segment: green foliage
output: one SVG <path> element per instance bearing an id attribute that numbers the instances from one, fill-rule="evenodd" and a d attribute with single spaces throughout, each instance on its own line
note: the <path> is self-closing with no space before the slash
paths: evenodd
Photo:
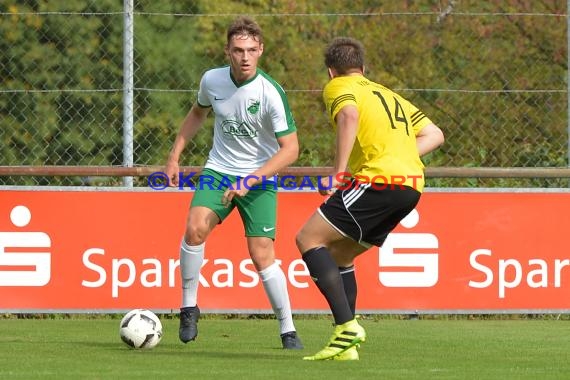
<path id="1" fill-rule="evenodd" d="M 31 12 L 92 12 L 88 1 L 62 2 L 24 1 L 5 6 L 3 10 L 15 14 L 9 17 L 0 17 L 0 37 L 1 45 L 0 66 L 4 74 L 2 78 L 2 88 L 20 91 L 1 98 L 0 107 L 0 137 L 2 141 L 0 152 L 5 165 L 27 164 L 32 165 L 101 165 L 118 164 L 111 153 L 114 145 L 122 138 L 113 128 L 122 118 L 120 107 L 121 96 L 98 94 L 97 89 L 120 88 L 122 81 L 122 62 L 119 55 L 122 44 L 121 17 L 102 15 L 97 17 L 54 14 L 47 17 Z M 98 1 L 96 11 L 105 12 L 112 8 L 113 1 Z"/>
<path id="2" fill-rule="evenodd" d="M 331 166 L 335 139 L 323 107 L 320 91 L 328 79 L 321 57 L 325 46 L 334 36 L 345 35 L 361 39 L 367 49 L 367 76 L 401 93 L 420 107 L 446 134 L 446 145 L 425 159 L 429 166 L 567 166 L 567 57 L 565 3 L 550 0 L 460 1 L 383 1 L 355 0 L 347 3 L 334 0 L 309 1 L 231 0 L 139 0 L 134 2 L 135 109 L 134 158 L 136 165 L 162 165 L 181 122 L 194 100 L 202 72 L 224 63 L 225 29 L 237 14 L 253 15 L 265 31 L 265 51 L 259 65 L 285 88 L 298 126 L 301 150 L 296 166 Z M 0 165 L 122 165 L 123 111 L 123 2 L 115 0 L 44 1 L 39 0 L 5 1 L 0 6 L 0 118 Z M 184 153 L 183 164 L 202 165 L 211 145 L 211 119 Z M 439 178 L 431 183 L 447 184 Z"/>

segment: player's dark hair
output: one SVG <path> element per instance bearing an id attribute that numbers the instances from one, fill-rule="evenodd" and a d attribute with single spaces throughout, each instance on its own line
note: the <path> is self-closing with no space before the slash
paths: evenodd
<path id="1" fill-rule="evenodd" d="M 364 66 L 364 48 L 361 42 L 355 39 L 347 37 L 335 37 L 332 41 L 326 48 L 324 56 L 324 60 L 326 67 L 335 69 L 339 74 L 343 75 L 354 69 L 362 70 Z"/>
<path id="2" fill-rule="evenodd" d="M 249 36 L 263 44 L 263 38 L 262 31 L 259 25 L 252 19 L 246 16 L 240 16 L 234 20 L 234 21 L 229 27 L 227 31 L 227 43 L 229 44 L 233 36 Z"/>

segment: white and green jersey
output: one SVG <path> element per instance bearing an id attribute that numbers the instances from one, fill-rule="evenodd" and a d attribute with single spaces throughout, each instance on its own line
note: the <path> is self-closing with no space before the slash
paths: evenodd
<path id="1" fill-rule="evenodd" d="M 251 79 L 240 84 L 236 83 L 230 72 L 230 66 L 208 70 L 202 77 L 197 98 L 198 105 L 202 107 L 212 107 L 215 115 L 215 120 L 213 142 L 205 168 L 209 168 L 219 172 L 239 176 L 246 176 L 260 167 L 276 153 L 279 148 L 277 138 L 296 131 L 296 126 L 284 91 L 280 85 L 262 70 L 258 69 L 256 75 Z"/>

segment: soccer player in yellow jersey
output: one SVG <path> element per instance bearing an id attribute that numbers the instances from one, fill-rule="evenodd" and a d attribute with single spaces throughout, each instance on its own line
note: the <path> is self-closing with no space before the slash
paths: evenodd
<path id="1" fill-rule="evenodd" d="M 296 242 L 312 278 L 330 306 L 336 327 L 326 347 L 314 355 L 304 357 L 305 360 L 359 360 L 357 348 L 366 338 L 365 331 L 355 318 L 357 287 L 354 272 L 354 259 L 372 246 L 381 246 L 388 235 L 406 215 L 414 209 L 419 200 L 424 185 L 423 164 L 419 157 L 434 150 L 444 142 L 443 132 L 416 107 L 401 96 L 364 76 L 364 48 L 360 42 L 351 38 L 334 38 L 325 51 L 325 62 L 330 79 L 323 92 L 327 113 L 336 131 L 336 153 L 330 186 L 322 186 L 333 190 L 319 190 L 324 195 L 331 195 L 308 220 L 297 235 Z"/>

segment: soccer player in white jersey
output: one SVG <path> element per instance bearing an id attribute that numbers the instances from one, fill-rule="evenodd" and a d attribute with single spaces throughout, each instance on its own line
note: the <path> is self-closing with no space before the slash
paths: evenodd
<path id="1" fill-rule="evenodd" d="M 215 226 L 219 224 L 237 207 L 244 225 L 249 253 L 279 323 L 282 346 L 286 349 L 303 349 L 293 321 L 285 274 L 275 260 L 274 243 L 276 228 L 277 185 L 264 179 L 272 177 L 297 159 L 299 149 L 295 123 L 291 113 L 285 93 L 279 84 L 256 66 L 264 48 L 262 31 L 256 22 L 246 17 L 238 17 L 228 28 L 225 52 L 230 61 L 228 66 L 211 69 L 204 74 L 201 80 L 196 102 L 191 108 L 183 123 L 171 149 L 165 170 L 169 177 L 171 186 L 177 186 L 179 181 L 179 158 L 189 140 L 193 138 L 204 122 L 211 109 L 215 114 L 213 145 L 198 184 L 208 182 L 207 186 L 198 185 L 193 196 L 180 249 L 180 270 L 182 282 L 182 300 L 180 318 L 179 339 L 185 343 L 194 340 L 198 335 L 197 324 L 200 314 L 197 299 L 200 270 L 203 262 L 206 239 Z"/>

